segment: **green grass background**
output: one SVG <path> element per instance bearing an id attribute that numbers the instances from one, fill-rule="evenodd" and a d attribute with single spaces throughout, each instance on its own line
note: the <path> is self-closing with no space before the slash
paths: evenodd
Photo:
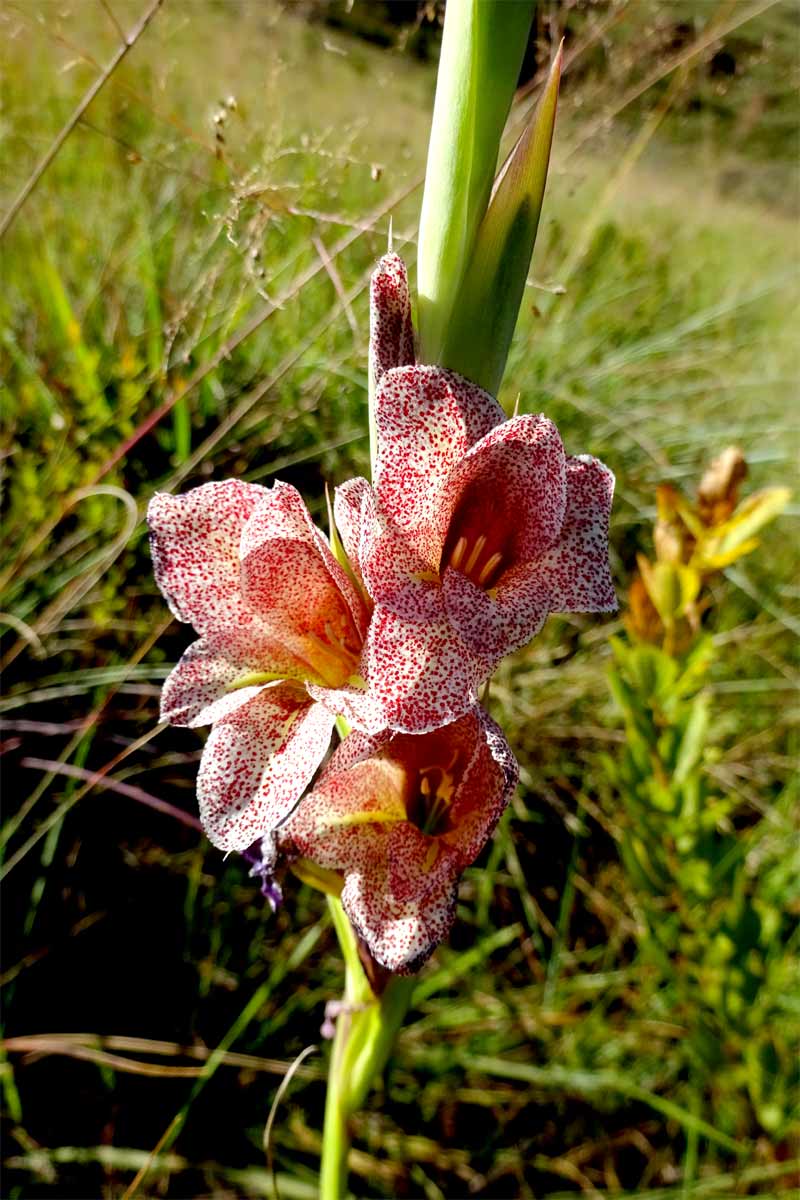
<path id="1" fill-rule="evenodd" d="M 147 1164 L 137 1196 L 272 1196 L 261 1137 L 282 1072 L 305 1046 L 318 1043 L 324 1005 L 342 986 L 334 936 L 319 896 L 298 885 L 273 918 L 237 858 L 226 860 L 174 816 L 146 806 L 153 797 L 193 813 L 199 735 L 156 727 L 159 685 L 191 636 L 169 618 L 152 578 L 141 514 L 151 493 L 233 476 L 296 483 L 321 521 L 324 485 L 367 471 L 366 403 L 367 279 L 389 230 L 411 267 L 436 70 L 399 34 L 381 51 L 319 21 L 327 7 L 169 0 L 69 138 L 2 243 L 0 326 L 4 523 L 2 585 L 4 843 L 4 1029 L 10 1040 L 4 1065 L 5 1194 L 16 1197 L 119 1197 Z M 686 1055 L 687 1036 L 704 1017 L 680 998 L 681 957 L 657 965 L 640 941 L 641 902 L 618 862 L 619 807 L 599 764 L 622 738 L 604 678 L 616 619 L 557 618 L 496 677 L 491 704 L 522 761 L 522 785 L 492 845 L 463 881 L 457 928 L 424 971 L 385 1081 L 357 1122 L 351 1181 L 355 1196 L 768 1195 L 798 1187 L 797 988 L 798 844 L 794 763 L 797 609 L 796 500 L 755 553 L 713 586 L 715 782 L 735 798 L 751 881 L 769 874 L 764 1023 L 754 1038 L 725 1025 L 707 1067 Z M 638 549 L 648 551 L 656 484 L 667 479 L 691 489 L 709 458 L 734 440 L 746 451 L 753 486 L 792 482 L 797 457 L 797 5 L 639 1 L 541 5 L 536 21 L 541 66 L 557 31 L 568 28 L 568 58 L 551 177 L 532 273 L 500 400 L 556 419 L 569 451 L 598 454 L 617 474 L 612 559 L 622 601 Z M 4 73 L 0 209 L 6 209 L 72 110 L 142 9 L 129 2 L 23 0 L 0 13 Z M 324 1048 L 299 1069 L 275 1122 L 273 1146 L 281 1197 L 314 1197 L 323 1099 Z"/>

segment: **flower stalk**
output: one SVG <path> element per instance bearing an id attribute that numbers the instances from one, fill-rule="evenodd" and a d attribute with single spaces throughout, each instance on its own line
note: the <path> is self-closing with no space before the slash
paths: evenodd
<path id="1" fill-rule="evenodd" d="M 414 984 L 413 978 L 394 976 L 379 998 L 373 991 L 360 960 L 355 934 L 339 900 L 328 894 L 329 907 L 345 963 L 345 986 L 342 1006 L 337 1018 L 330 1063 L 326 1101 L 320 1180 L 320 1200 L 341 1200 L 346 1191 L 348 1153 L 351 1140 L 349 1126 L 350 1118 L 361 1106 L 372 1084 L 381 1075 L 409 1005 Z"/>
<path id="2" fill-rule="evenodd" d="M 420 223 L 418 265 L 420 361 L 441 364 L 448 324 L 459 302 L 459 291 L 479 227 L 490 198 L 503 130 L 509 113 L 533 16 L 533 0 L 449 0 L 446 9 Z"/>

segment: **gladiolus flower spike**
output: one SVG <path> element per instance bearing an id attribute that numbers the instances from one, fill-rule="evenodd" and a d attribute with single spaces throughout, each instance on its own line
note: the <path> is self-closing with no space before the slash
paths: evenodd
<path id="1" fill-rule="evenodd" d="M 377 467 L 374 489 L 364 480 L 352 480 L 336 491 L 335 512 L 343 543 L 375 604 L 367 640 L 367 675 L 390 728 L 417 734 L 458 718 L 477 702 L 477 688 L 491 675 L 501 658 L 531 640 L 551 612 L 608 612 L 617 608 L 608 560 L 608 526 L 614 483 L 613 475 L 597 458 L 567 456 L 556 426 L 545 416 L 521 415 L 508 420 L 492 395 L 452 371 L 433 365 L 389 365 L 383 353 L 375 390 L 374 415 L 377 433 Z M 392 296 L 392 323 L 397 328 L 396 296 L 408 290 L 399 287 Z M 373 304 L 385 300 L 386 287 L 373 294 Z M 382 327 L 381 314 L 373 314 L 372 330 Z M 391 275 L 400 278 L 395 261 Z"/>

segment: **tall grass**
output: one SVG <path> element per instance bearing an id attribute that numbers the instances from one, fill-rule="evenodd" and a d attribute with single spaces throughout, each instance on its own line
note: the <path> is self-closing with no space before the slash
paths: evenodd
<path id="1" fill-rule="evenodd" d="M 152 580 L 141 515 L 150 493 L 229 476 L 297 483 L 321 519 L 324 484 L 366 470 L 366 279 L 393 222 L 395 245 L 411 263 L 434 80 L 431 67 L 372 48 L 268 5 L 167 4 L 59 152 L 2 243 L 4 542 L 2 624 L 4 767 L 6 1192 L 16 1196 L 121 1196 L 141 1171 L 136 1195 L 272 1195 L 260 1141 L 281 1070 L 319 1036 L 325 1000 L 338 993 L 340 967 L 324 906 L 303 887 L 271 918 L 240 861 L 225 861 L 162 803 L 193 814 L 198 735 L 157 726 L 159 684 L 188 641 L 166 612 Z M 691 1070 L 682 1049 L 695 1016 L 676 1000 L 681 957 L 658 964 L 640 952 L 642 905 L 617 856 L 619 814 L 598 758 L 623 738 L 603 676 L 615 621 L 552 618 L 542 636 L 501 670 L 491 698 L 521 758 L 524 784 L 481 865 L 466 873 L 454 935 L 423 974 L 383 1092 L 358 1119 L 352 1167 L 360 1195 L 527 1197 L 630 1192 L 639 1196 L 769 1194 L 790 1188 L 799 1168 L 790 1132 L 764 1127 L 762 1086 L 790 1113 L 798 1098 L 793 1056 L 759 1064 L 732 1034 L 711 1080 Z M 752 466 L 752 484 L 787 481 L 793 469 L 798 252 L 788 208 L 798 179 L 787 147 L 790 5 L 747 20 L 745 6 L 683 4 L 554 9 L 571 27 L 552 181 L 502 401 L 555 417 L 570 451 L 598 453 L 618 474 L 612 545 L 621 595 L 652 522 L 656 482 L 694 480 L 711 453 L 737 440 Z M 797 1046 L 796 954 L 776 927 L 798 916 L 796 796 L 792 749 L 797 589 L 792 582 L 795 506 L 765 537 L 762 549 L 715 586 L 714 785 L 729 797 L 753 878 L 767 881 L 775 919 L 773 988 L 788 1046 Z M 9 204 L 120 38 L 103 5 L 8 7 L 1 17 L 7 64 L 3 204 Z M 321 1058 L 312 1055 L 296 1075 L 272 1132 L 281 1196 L 314 1196 L 323 1093 Z M 140 9 L 114 2 L 116 21 L 130 29 Z"/>

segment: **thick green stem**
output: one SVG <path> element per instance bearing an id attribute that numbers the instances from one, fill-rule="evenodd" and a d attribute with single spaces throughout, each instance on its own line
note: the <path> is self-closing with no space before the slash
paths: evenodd
<path id="1" fill-rule="evenodd" d="M 348 1153 L 350 1145 L 349 1119 L 361 1106 L 371 1086 L 382 1073 L 407 1010 L 414 984 L 413 978 L 393 977 L 380 997 L 373 993 L 360 961 L 354 933 L 338 899 L 329 895 L 328 902 L 345 962 L 344 1007 L 336 1019 L 336 1029 L 331 1056 L 325 1114 L 320 1182 L 320 1200 L 341 1200 L 346 1191 Z"/>

